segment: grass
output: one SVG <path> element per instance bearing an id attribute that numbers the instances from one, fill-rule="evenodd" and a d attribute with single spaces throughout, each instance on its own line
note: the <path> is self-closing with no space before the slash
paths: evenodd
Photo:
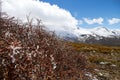
<path id="1" fill-rule="evenodd" d="M 110 46 L 97 45 L 93 44 L 89 44 L 77 43 L 71 42 L 69 43 L 68 41 L 68 44 L 72 46 L 74 49 L 80 53 L 85 54 L 88 61 L 89 65 L 90 66 L 99 70 L 98 72 L 96 71 L 97 72 L 96 75 L 103 80 L 120 80 L 120 75 L 119 77 L 120 73 L 120 47 Z M 104 74 L 108 74 L 109 75 L 104 75 Z"/>
<path id="2" fill-rule="evenodd" d="M 98 45 L 92 44 L 78 43 L 68 43 L 73 46 L 75 50 L 79 51 L 88 52 L 94 52 L 103 53 L 107 54 L 108 52 L 108 54 L 112 52 L 114 53 L 117 52 L 117 53 L 120 52 L 120 47 L 114 47 L 116 46 L 112 47 L 114 46 L 108 46 Z"/>

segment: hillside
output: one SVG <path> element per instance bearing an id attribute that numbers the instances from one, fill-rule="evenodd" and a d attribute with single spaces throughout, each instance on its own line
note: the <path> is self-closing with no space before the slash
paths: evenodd
<path id="1" fill-rule="evenodd" d="M 110 1 L 104 0 L 70 0 L 68 3 L 68 0 L 0 0 L 0 80 L 120 80 L 120 9 L 120 0 L 108 0 Z"/>
<path id="2" fill-rule="evenodd" d="M 95 72 L 98 77 L 98 80 L 120 80 L 120 47 L 105 46 L 99 45 L 88 44 L 74 43 L 70 43 L 72 42 L 68 43 L 77 51 L 85 55 L 86 55 L 87 60 L 90 66 L 90 67 L 94 68 Z M 99 79 L 100 78 L 102 79 Z"/>
<path id="3" fill-rule="evenodd" d="M 75 31 L 67 32 L 62 31 L 60 32 L 56 31 L 57 35 L 59 36 L 59 35 L 63 38 L 68 41 L 80 42 L 81 43 L 96 44 L 100 44 L 110 46 L 120 46 L 120 30 L 118 30 L 120 29 L 116 30 L 109 29 L 105 27 L 98 27 L 87 29 L 82 28 L 78 27 L 77 29 L 72 29 Z"/>
<path id="4" fill-rule="evenodd" d="M 5 17 L 1 19 L 0 20 L 0 71 L 0 80 L 118 80 L 120 79 L 119 75 L 120 75 L 120 47 L 105 46 L 92 44 L 86 44 L 74 42 L 65 41 L 57 37 L 54 33 L 55 32 L 51 32 L 44 30 L 46 29 L 44 25 L 41 25 L 39 19 L 37 25 L 33 25 L 31 21 L 29 19 L 28 23 L 19 23 L 19 21 L 13 18 Z"/>

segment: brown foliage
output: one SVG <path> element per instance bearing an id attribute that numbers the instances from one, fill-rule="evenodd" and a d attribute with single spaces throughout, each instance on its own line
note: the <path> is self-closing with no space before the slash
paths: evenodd
<path id="1" fill-rule="evenodd" d="M 21 24 L 16 20 L 13 18 L 4 18 L 0 20 L 0 80 L 90 80 L 84 74 L 87 72 L 86 61 L 85 57 L 77 53 L 64 43 L 65 42 L 57 38 L 53 32 L 48 32 L 45 30 L 43 25 L 40 25 L 40 21 L 38 19 L 38 25 L 32 25 L 31 21 L 26 24 Z"/>

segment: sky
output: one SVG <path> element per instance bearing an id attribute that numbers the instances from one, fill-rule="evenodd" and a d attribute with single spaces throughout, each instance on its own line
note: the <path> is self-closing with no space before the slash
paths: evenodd
<path id="1" fill-rule="evenodd" d="M 70 1 L 66 0 L 43 0 L 41 1 L 49 2 L 51 4 L 55 4 L 62 8 L 63 8 L 71 12 L 71 13 L 76 19 L 81 20 L 83 19 L 84 21 L 84 18 L 91 19 L 91 20 L 96 19 L 102 18 L 104 19 L 103 21 L 103 25 L 96 25 L 98 24 L 90 25 L 88 23 L 88 25 L 84 23 L 84 24 L 80 26 L 82 26 L 88 28 L 90 27 L 91 29 L 94 25 L 95 27 L 98 26 L 107 26 L 109 28 L 119 28 L 120 30 L 120 19 L 119 21 L 120 17 L 120 0 L 68 0 Z M 111 19 L 111 20 L 115 21 L 114 17 L 115 18 L 117 19 L 115 23 L 119 23 L 118 24 L 110 23 L 107 21 Z M 113 25 L 108 25 L 110 24 L 115 24 Z"/>
<path id="2" fill-rule="evenodd" d="M 104 17 L 109 18 L 116 17 L 120 17 L 120 9 L 119 11 L 120 7 L 120 0 L 68 0 L 70 1 L 66 0 L 41 0 L 47 2 L 48 2 L 52 4 L 56 4 L 60 7 L 70 11 L 73 15 L 79 19 L 80 18 L 88 17 L 92 18 L 99 17 Z"/>
<path id="3" fill-rule="evenodd" d="M 8 15 L 13 16 L 20 19 L 24 22 L 26 22 L 27 21 L 26 16 L 30 16 L 30 18 L 34 18 L 34 19 L 38 18 L 38 19 L 42 20 L 42 22 L 45 26 L 51 30 L 60 31 L 64 31 L 71 32 L 78 28 L 89 28 L 100 27 L 105 27 L 111 29 L 120 29 L 120 0 L 16 0 L 2 0 L 2 11 L 7 13 Z"/>

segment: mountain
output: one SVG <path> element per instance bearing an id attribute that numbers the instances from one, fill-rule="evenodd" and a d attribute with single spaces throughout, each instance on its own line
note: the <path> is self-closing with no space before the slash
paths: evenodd
<path id="1" fill-rule="evenodd" d="M 73 31 L 74 32 L 69 33 L 65 32 L 66 33 L 62 32 L 61 33 L 60 35 L 64 37 L 61 37 L 66 40 L 75 41 L 85 43 L 98 44 L 109 45 L 116 46 L 120 46 L 120 30 L 118 29 L 114 30 L 108 29 L 105 27 L 97 27 L 90 29 L 78 28 Z"/>

